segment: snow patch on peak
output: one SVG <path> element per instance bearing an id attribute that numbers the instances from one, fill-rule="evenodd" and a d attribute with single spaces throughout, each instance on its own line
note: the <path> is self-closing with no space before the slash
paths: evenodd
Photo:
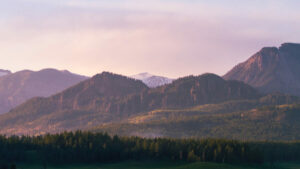
<path id="1" fill-rule="evenodd" d="M 153 88 L 167 84 L 169 84 L 173 82 L 173 79 L 168 78 L 166 77 L 153 75 L 149 73 L 145 72 L 143 73 L 142 73 L 135 75 L 134 75 L 130 77 L 132 78 L 143 81 L 143 83 L 145 83 L 148 87 Z"/>
<path id="2" fill-rule="evenodd" d="M 4 70 L 0 69 L 0 77 L 3 76 L 10 74 L 11 74 L 11 71 L 7 70 Z"/>
<path id="3" fill-rule="evenodd" d="M 138 79 L 139 80 L 143 80 L 151 77 L 155 75 L 149 74 L 151 73 L 143 72 L 145 73 L 141 73 L 136 75 L 131 76 L 131 78 Z"/>

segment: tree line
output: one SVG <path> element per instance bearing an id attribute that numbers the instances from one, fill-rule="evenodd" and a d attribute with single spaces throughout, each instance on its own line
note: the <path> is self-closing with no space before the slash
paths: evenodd
<path id="1" fill-rule="evenodd" d="M 153 139 L 136 137 L 125 137 L 111 136 L 106 133 L 97 133 L 77 131 L 75 132 L 66 132 L 58 134 L 49 134 L 38 136 L 12 136 L 8 137 L 4 136 L 0 136 L 0 159 L 4 162 L 8 163 L 29 162 L 41 162 L 45 164 L 50 163 L 67 163 L 108 162 L 114 162 L 128 160 L 168 160 L 193 162 L 200 161 L 207 162 L 230 163 L 258 163 L 278 161 L 287 161 L 289 160 L 300 161 L 300 143 L 296 142 L 291 143 L 251 142 L 245 142 L 233 140 L 217 139 L 180 139 L 158 138 Z"/>

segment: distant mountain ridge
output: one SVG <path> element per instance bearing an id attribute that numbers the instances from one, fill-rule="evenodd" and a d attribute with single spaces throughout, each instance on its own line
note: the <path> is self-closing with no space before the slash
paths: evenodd
<path id="1" fill-rule="evenodd" d="M 170 84 L 155 88 L 150 88 L 140 81 L 123 76 L 104 72 L 67 89 L 62 92 L 50 97 L 44 98 L 34 98 L 17 107 L 10 112 L 0 116 L 0 133 L 31 134 L 50 132 L 56 132 L 66 130 L 83 129 L 107 123 L 121 121 L 133 115 L 149 111 L 160 108 L 183 108 L 197 105 L 219 103 L 230 100 L 256 99 L 261 96 L 255 89 L 241 82 L 233 81 L 227 81 L 216 75 L 212 74 L 206 74 L 199 76 L 190 76 L 179 79 Z"/>
<path id="2" fill-rule="evenodd" d="M 172 83 L 173 79 L 172 79 L 165 77 L 153 75 L 146 72 L 144 73 L 142 73 L 135 75 L 129 77 L 140 80 L 144 82 L 148 87 L 153 88 L 167 84 L 168 84 Z"/>
<path id="3" fill-rule="evenodd" d="M 283 43 L 279 48 L 273 47 L 265 47 L 255 54 L 249 59 L 243 63 L 239 64 L 231 70 L 225 75 L 223 77 L 228 80 L 235 80 L 242 81 L 253 86 L 261 91 L 266 93 L 275 92 L 280 92 L 300 96 L 300 44 L 292 43 Z"/>
<path id="4" fill-rule="evenodd" d="M 60 71 L 53 69 L 45 69 L 35 72 L 36 71 L 25 70 L 14 73 L 8 73 L 7 75 L 0 77 L 0 114 L 8 112 L 9 110 L 31 98 L 39 96 L 47 97 L 63 90 L 71 86 L 76 84 L 81 81 L 87 79 L 87 77 L 82 76 L 71 73 L 67 71 Z"/>

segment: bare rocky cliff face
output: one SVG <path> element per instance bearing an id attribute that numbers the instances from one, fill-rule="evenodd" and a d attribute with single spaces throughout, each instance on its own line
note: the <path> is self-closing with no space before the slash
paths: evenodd
<path id="1" fill-rule="evenodd" d="M 52 95 L 74 85 L 78 83 L 83 80 L 87 79 L 87 77 L 82 76 L 71 73 L 67 71 L 60 71 L 53 69 L 46 69 L 36 72 L 28 70 L 21 71 L 14 73 L 10 73 L 4 76 L 0 77 L 0 114 L 8 112 L 11 109 L 20 104 L 33 97 L 47 97 Z"/>
<path id="2" fill-rule="evenodd" d="M 300 96 L 300 44 L 288 43 L 283 43 L 279 48 L 273 47 L 267 47 L 262 49 L 251 57 L 251 58 L 235 67 L 225 75 L 224 74 L 224 79 L 231 80 L 235 80 L 242 81 L 258 89 L 263 92 L 267 93 L 274 92 L 278 92 L 290 94 Z"/>

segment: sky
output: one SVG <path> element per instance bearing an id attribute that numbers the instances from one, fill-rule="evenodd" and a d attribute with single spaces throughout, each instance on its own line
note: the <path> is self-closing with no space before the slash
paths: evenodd
<path id="1" fill-rule="evenodd" d="M 0 69 L 8 69 L 14 72 L 25 69 L 38 70 L 45 68 L 54 68 L 62 70 L 66 69 L 75 73 L 89 76 L 106 71 L 127 75 L 131 75 L 144 72 L 175 78 L 193 74 L 197 75 L 208 72 L 223 75 L 235 65 L 245 60 L 265 46 L 278 46 L 285 42 L 300 42 L 300 0 L 162 0 L 17 0 L 0 0 Z"/>

